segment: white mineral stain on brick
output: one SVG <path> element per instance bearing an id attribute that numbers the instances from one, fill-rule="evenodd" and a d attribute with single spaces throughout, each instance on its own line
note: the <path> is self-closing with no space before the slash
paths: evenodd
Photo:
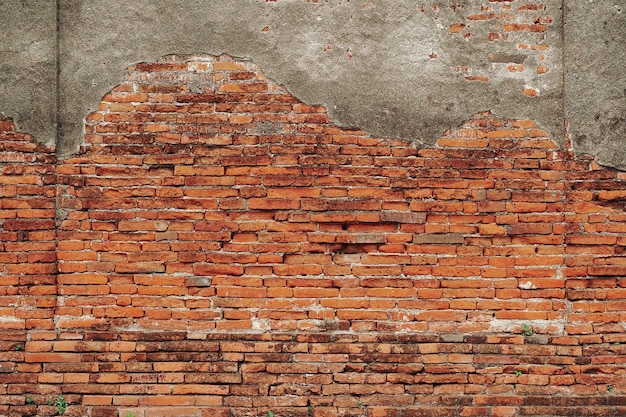
<path id="1" fill-rule="evenodd" d="M 526 281 L 528 282 L 520 282 L 518 286 L 519 286 L 519 288 L 525 289 L 527 290 L 534 289 L 538 288 L 530 281 Z"/>
<path id="2" fill-rule="evenodd" d="M 264 319 L 252 318 L 251 321 L 251 326 L 252 330 L 265 331 L 266 331 L 270 330 L 271 326 L 270 327 L 270 322 L 268 319 Z"/>
<path id="3" fill-rule="evenodd" d="M 489 332 L 514 333 L 521 333 L 521 325 L 525 323 L 529 325 L 533 330 L 533 333 L 555 335 L 563 334 L 565 328 L 566 320 L 513 320 L 495 319 L 490 321 L 490 325 Z"/>
<path id="4" fill-rule="evenodd" d="M 187 339 L 196 340 L 206 340 L 207 336 L 207 332 L 188 332 L 187 335 Z"/>

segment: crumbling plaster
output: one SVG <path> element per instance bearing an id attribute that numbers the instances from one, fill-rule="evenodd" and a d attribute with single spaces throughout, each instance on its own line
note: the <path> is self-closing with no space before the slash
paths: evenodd
<path id="1" fill-rule="evenodd" d="M 625 51 L 626 11 L 622 0 L 467 1 L 347 0 L 198 0 L 130 1 L 61 0 L 47 3 L 28 0 L 2 0 L 3 20 L 0 42 L 0 112 L 14 118 L 20 130 L 33 134 L 40 142 L 56 142 L 59 155 L 72 154 L 83 141 L 84 117 L 95 109 L 102 96 L 122 80 L 125 67 L 137 62 L 154 61 L 167 54 L 224 53 L 253 60 L 270 77 L 306 103 L 325 105 L 334 123 L 361 128 L 376 136 L 404 138 L 431 144 L 445 131 L 485 109 L 503 117 L 535 119 L 564 147 L 564 125 L 567 120 L 576 152 L 593 153 L 600 163 L 626 170 L 626 137 Z M 450 27 L 489 7 L 497 13 L 509 5 L 515 14 L 518 6 L 544 4 L 543 18 L 550 17 L 545 33 L 510 32 L 508 42 L 489 40 L 487 34 L 498 29 L 496 21 L 471 21 L 457 34 Z M 531 41 L 550 46 L 540 55 L 521 50 L 517 45 Z M 507 70 L 507 66 L 521 62 L 527 69 L 521 72 Z M 523 90 L 537 91 L 537 96 L 524 95 Z M 547 72 L 534 71 L 541 64 Z"/>

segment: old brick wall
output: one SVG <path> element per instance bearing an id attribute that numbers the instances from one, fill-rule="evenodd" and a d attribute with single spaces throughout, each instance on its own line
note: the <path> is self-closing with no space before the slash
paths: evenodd
<path id="1" fill-rule="evenodd" d="M 32 350 L 25 352 L 29 343 L 44 343 L 51 347 L 51 342 L 42 342 L 56 339 L 54 312 L 56 304 L 56 259 L 55 202 L 56 186 L 54 149 L 47 146 L 34 144 L 30 136 L 17 132 L 12 121 L 0 116 L 0 415 L 27 415 L 22 405 L 26 402 L 25 393 L 51 394 L 50 387 L 38 383 L 62 382 L 62 378 L 51 381 L 48 375 L 44 374 L 42 354 Z M 44 353 L 45 358 L 51 359 L 54 355 Z"/>
<path id="2" fill-rule="evenodd" d="M 0 269 L 3 273 L 0 324 L 8 338 L 0 344 L 0 415 L 52 415 L 59 410 L 47 403 L 60 397 L 69 403 L 65 415 L 101 417 L 218 416 L 341 416 L 398 417 L 439 416 L 626 416 L 626 301 L 626 175 L 560 148 L 533 120 L 505 120 L 483 112 L 442 137 L 436 147 L 421 149 L 409 141 L 383 139 L 330 124 L 324 108 L 304 104 L 264 76 L 254 64 L 221 56 L 168 57 L 157 63 L 141 63 L 127 69 L 126 80 L 103 98 L 97 111 L 87 116 L 85 142 L 80 152 L 55 163 L 51 148 L 33 145 L 7 121 L 2 123 L 0 174 Z"/>

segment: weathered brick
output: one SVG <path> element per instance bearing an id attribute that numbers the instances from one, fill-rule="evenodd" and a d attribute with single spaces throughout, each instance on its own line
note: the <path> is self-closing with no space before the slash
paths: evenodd
<path id="1" fill-rule="evenodd" d="M 167 415 L 232 416 L 266 414 L 304 416 L 366 415 L 384 417 L 414 416 L 619 415 L 625 401 L 618 394 L 623 342 L 625 216 L 622 205 L 626 177 L 587 158 L 562 150 L 534 120 L 505 120 L 484 112 L 445 134 L 433 148 L 418 149 L 409 142 L 376 138 L 332 125 L 323 107 L 305 105 L 266 78 L 253 64 L 229 59 L 171 57 L 162 62 L 137 64 L 86 120 L 86 147 L 62 161 L 55 161 L 52 148 L 38 147 L 25 135 L 18 137 L 13 124 L 0 118 L 0 321 L 4 342 L 0 342 L 0 415 L 54 414 L 45 401 L 62 393 L 76 415 L 112 416 L 127 412 L 143 417 Z M 503 42 L 509 36 L 538 36 L 549 28 L 545 5 L 515 5 L 493 0 L 478 13 L 472 12 L 448 27 L 450 36 L 464 36 L 481 21 L 492 21 L 488 40 Z M 525 72 L 526 53 L 538 61 L 548 45 L 518 43 L 519 54 L 490 54 L 492 64 Z M 194 94 L 184 82 L 163 84 L 159 77 L 187 80 L 191 71 L 208 71 L 207 92 Z M 465 80 L 490 82 L 480 71 L 462 76 Z M 517 12 L 538 14 L 534 20 L 515 20 Z M 32 393 L 34 405 L 24 404 Z"/>

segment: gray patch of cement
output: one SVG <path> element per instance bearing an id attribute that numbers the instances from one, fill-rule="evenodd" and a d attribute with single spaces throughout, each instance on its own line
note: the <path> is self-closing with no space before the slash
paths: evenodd
<path id="1" fill-rule="evenodd" d="M 375 2 L 336 0 L 315 3 L 298 0 L 223 0 L 219 2 L 192 0 L 181 2 L 62 0 L 61 5 L 61 123 L 59 149 L 62 154 L 72 153 L 82 141 L 83 118 L 96 108 L 100 98 L 120 81 L 126 66 L 140 61 L 154 61 L 165 54 L 221 53 L 250 58 L 273 80 L 286 86 L 289 91 L 304 102 L 326 106 L 333 121 L 342 126 L 361 128 L 376 136 L 406 138 L 431 144 L 447 129 L 454 127 L 474 114 L 488 109 L 498 116 L 536 119 L 557 138 L 562 138 L 562 78 L 560 64 L 561 37 L 558 30 L 548 30 L 543 41 L 551 47 L 545 54 L 551 67 L 551 72 L 540 76 L 528 71 L 524 74 L 513 74 L 506 69 L 509 56 L 513 63 L 526 60 L 529 65 L 538 65 L 534 58 L 510 53 L 518 42 L 527 42 L 527 34 L 510 33 L 511 43 L 488 42 L 487 35 L 491 22 L 474 22 L 470 38 L 450 33 L 450 25 L 480 11 L 478 4 L 452 8 L 439 1 L 399 1 Z M 554 28 L 560 27 L 560 1 L 547 0 Z M 490 82 L 468 82 L 459 67 L 487 75 Z M 539 97 L 527 97 L 521 92 L 528 84 L 541 90 Z M 497 65 L 490 59 L 490 53 L 495 54 Z"/>
<path id="2" fill-rule="evenodd" d="M 575 151 L 594 154 L 598 163 L 626 170 L 626 48 L 624 44 L 626 40 L 626 2 L 622 0 L 586 0 L 584 1 L 566 1 L 564 34 L 566 40 L 564 54 L 567 63 L 565 75 L 566 118 L 570 123 L 570 130 Z"/>
<path id="3" fill-rule="evenodd" d="M 56 5 L 54 1 L 18 0 L 1 0 L 0 8 L 0 112 L 13 119 L 18 129 L 22 132 L 34 134 L 40 142 L 53 143 L 56 135 L 56 47 Z"/>
<path id="4" fill-rule="evenodd" d="M 251 59 L 271 78 L 306 103 L 326 105 L 333 121 L 341 126 L 361 128 L 376 136 L 403 138 L 433 144 L 446 129 L 454 128 L 472 115 L 487 110 L 505 118 L 529 118 L 537 121 L 559 144 L 564 145 L 563 125 L 567 114 L 577 151 L 595 153 L 603 163 L 626 169 L 624 146 L 623 50 L 618 45 L 623 38 L 624 20 L 613 8 L 620 0 L 599 0 L 568 3 L 564 32 L 560 0 L 545 0 L 546 12 L 526 12 L 529 19 L 548 14 L 552 19 L 545 33 L 509 32 L 507 41 L 486 39 L 490 31 L 502 32 L 501 21 L 466 20 L 467 15 L 482 13 L 481 6 L 491 6 L 499 10 L 508 5 L 516 7 L 537 2 L 528 0 L 509 2 L 410 1 L 322 0 L 316 2 L 300 0 L 192 0 L 132 1 L 60 0 L 60 69 L 58 90 L 47 73 L 38 81 L 40 89 L 28 89 L 25 82 L 15 87 L 3 87 L 0 110 L 15 114 L 19 126 L 43 141 L 53 140 L 54 120 L 43 111 L 55 102 L 55 90 L 60 92 L 57 143 L 59 155 L 73 153 L 83 140 L 84 117 L 95 110 L 101 98 L 123 80 L 125 67 L 138 62 L 153 62 L 167 54 L 228 54 Z M 5 74 L 31 81 L 38 79 L 33 61 L 23 60 L 4 65 Z M 53 33 L 42 28 L 33 33 L 16 34 L 15 50 L 25 53 L 30 35 Z M 8 0 L 15 11 L 18 4 L 48 10 L 40 2 Z M 550 46 L 540 54 L 517 46 L 532 43 Z M 32 28 L 29 17 L 15 12 L 13 18 Z M 450 26 L 462 22 L 466 25 L 460 33 L 451 33 Z M 525 72 L 508 71 L 509 65 L 525 65 Z M 523 89 L 538 92 L 535 98 L 523 94 Z M 6 38 L 0 41 L 1 50 L 12 43 Z M 540 65 L 547 67 L 549 72 L 534 71 Z M 592 52 L 599 43 L 604 54 Z M 563 35 L 567 47 L 563 56 Z"/>

